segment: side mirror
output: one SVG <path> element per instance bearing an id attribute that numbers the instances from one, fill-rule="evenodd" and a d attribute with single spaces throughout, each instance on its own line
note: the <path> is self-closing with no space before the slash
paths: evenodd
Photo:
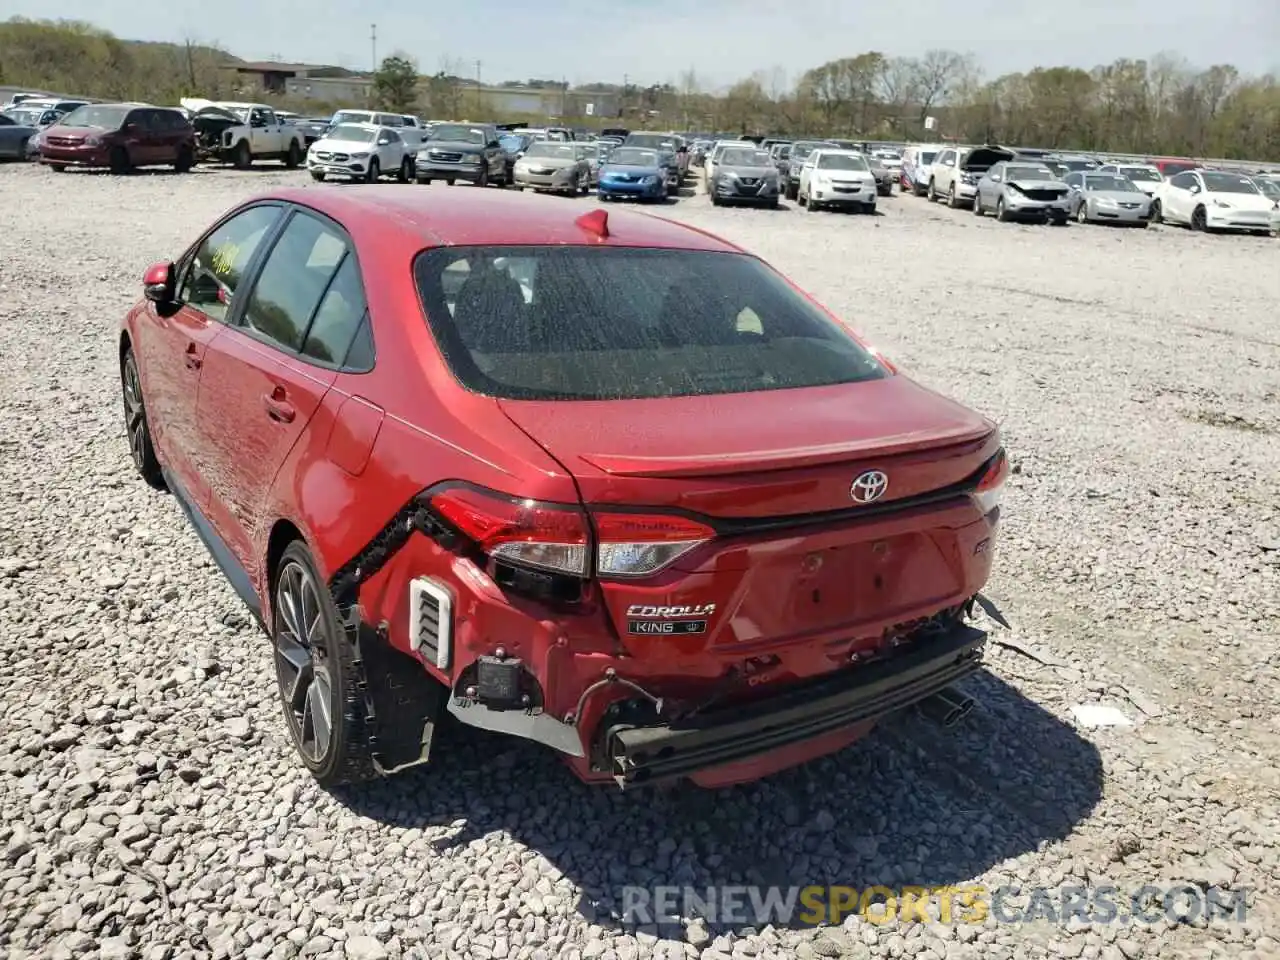
<path id="1" fill-rule="evenodd" d="M 144 274 L 143 281 L 144 295 L 147 300 L 159 304 L 166 304 L 174 302 L 173 262 L 158 262 L 149 267 Z"/>
<path id="2" fill-rule="evenodd" d="M 124 125 L 123 130 L 124 133 L 130 135 L 135 135 L 141 132 L 141 128 L 139 124 L 135 122 L 129 122 Z"/>

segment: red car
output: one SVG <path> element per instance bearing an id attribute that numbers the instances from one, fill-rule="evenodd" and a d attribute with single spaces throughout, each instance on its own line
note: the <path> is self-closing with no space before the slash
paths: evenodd
<path id="1" fill-rule="evenodd" d="M 184 114 L 177 110 L 132 104 L 90 104 L 77 108 L 42 133 L 39 144 L 41 162 L 59 173 L 67 167 L 104 167 L 117 174 L 126 174 L 139 167 L 166 165 L 182 173 L 190 171 L 196 160 L 194 129 Z"/>
<path id="2" fill-rule="evenodd" d="M 583 780 L 628 784 L 689 778 L 705 786 L 743 781 L 834 751 L 859 738 L 891 711 L 917 704 L 954 718 L 970 705 L 950 684 L 979 668 L 985 635 L 967 617 L 989 574 L 1008 462 L 992 422 L 913 382 L 760 259 L 703 231 L 639 213 L 585 212 L 537 197 L 480 191 L 418 193 L 372 186 L 343 191 L 283 190 L 237 206 L 175 260 L 147 270 L 143 300 L 124 318 L 119 345 L 128 436 L 136 468 L 150 484 L 173 492 L 224 573 L 272 639 L 283 711 L 304 763 L 322 784 L 356 781 L 426 761 L 433 731 L 446 712 L 468 724 L 537 741 L 561 753 Z"/>

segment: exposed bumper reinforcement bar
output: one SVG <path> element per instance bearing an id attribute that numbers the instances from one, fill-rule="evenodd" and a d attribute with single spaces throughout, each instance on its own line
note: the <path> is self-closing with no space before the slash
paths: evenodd
<path id="1" fill-rule="evenodd" d="M 805 688 L 788 691 L 765 701 L 730 707 L 673 724 L 641 727 L 616 727 L 606 732 L 606 747 L 613 763 L 615 780 L 622 786 L 645 784 L 681 777 L 715 766 L 746 760 L 770 751 L 798 743 L 914 705 L 980 668 L 986 632 L 961 624 L 940 635 L 921 641 L 919 647 L 884 661 L 869 663 Z"/>

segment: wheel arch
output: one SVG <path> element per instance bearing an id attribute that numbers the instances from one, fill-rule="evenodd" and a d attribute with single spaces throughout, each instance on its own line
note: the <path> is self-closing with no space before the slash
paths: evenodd
<path id="1" fill-rule="evenodd" d="M 306 538 L 297 525 L 287 518 L 280 518 L 275 521 L 268 537 L 265 558 L 265 583 L 267 587 L 264 608 L 269 611 L 274 593 L 278 568 L 284 552 L 291 543 L 299 541 L 306 544 Z"/>

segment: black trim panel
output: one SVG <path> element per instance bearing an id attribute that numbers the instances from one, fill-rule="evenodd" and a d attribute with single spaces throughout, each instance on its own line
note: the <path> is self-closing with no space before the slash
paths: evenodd
<path id="1" fill-rule="evenodd" d="M 674 779 L 724 764 L 747 760 L 778 748 L 796 744 L 909 707 L 979 669 L 986 632 L 960 624 L 944 633 L 921 641 L 919 646 L 889 659 L 842 671 L 839 675 L 781 693 L 765 700 L 731 706 L 668 724 L 636 727 L 614 726 L 604 732 L 606 750 L 613 761 L 615 779 L 623 786 Z"/>
<path id="2" fill-rule="evenodd" d="M 204 545 L 236 593 L 249 609 L 259 624 L 265 628 L 262 605 L 248 574 L 202 512 L 191 500 L 185 489 L 168 469 L 162 469 L 165 481 Z"/>

